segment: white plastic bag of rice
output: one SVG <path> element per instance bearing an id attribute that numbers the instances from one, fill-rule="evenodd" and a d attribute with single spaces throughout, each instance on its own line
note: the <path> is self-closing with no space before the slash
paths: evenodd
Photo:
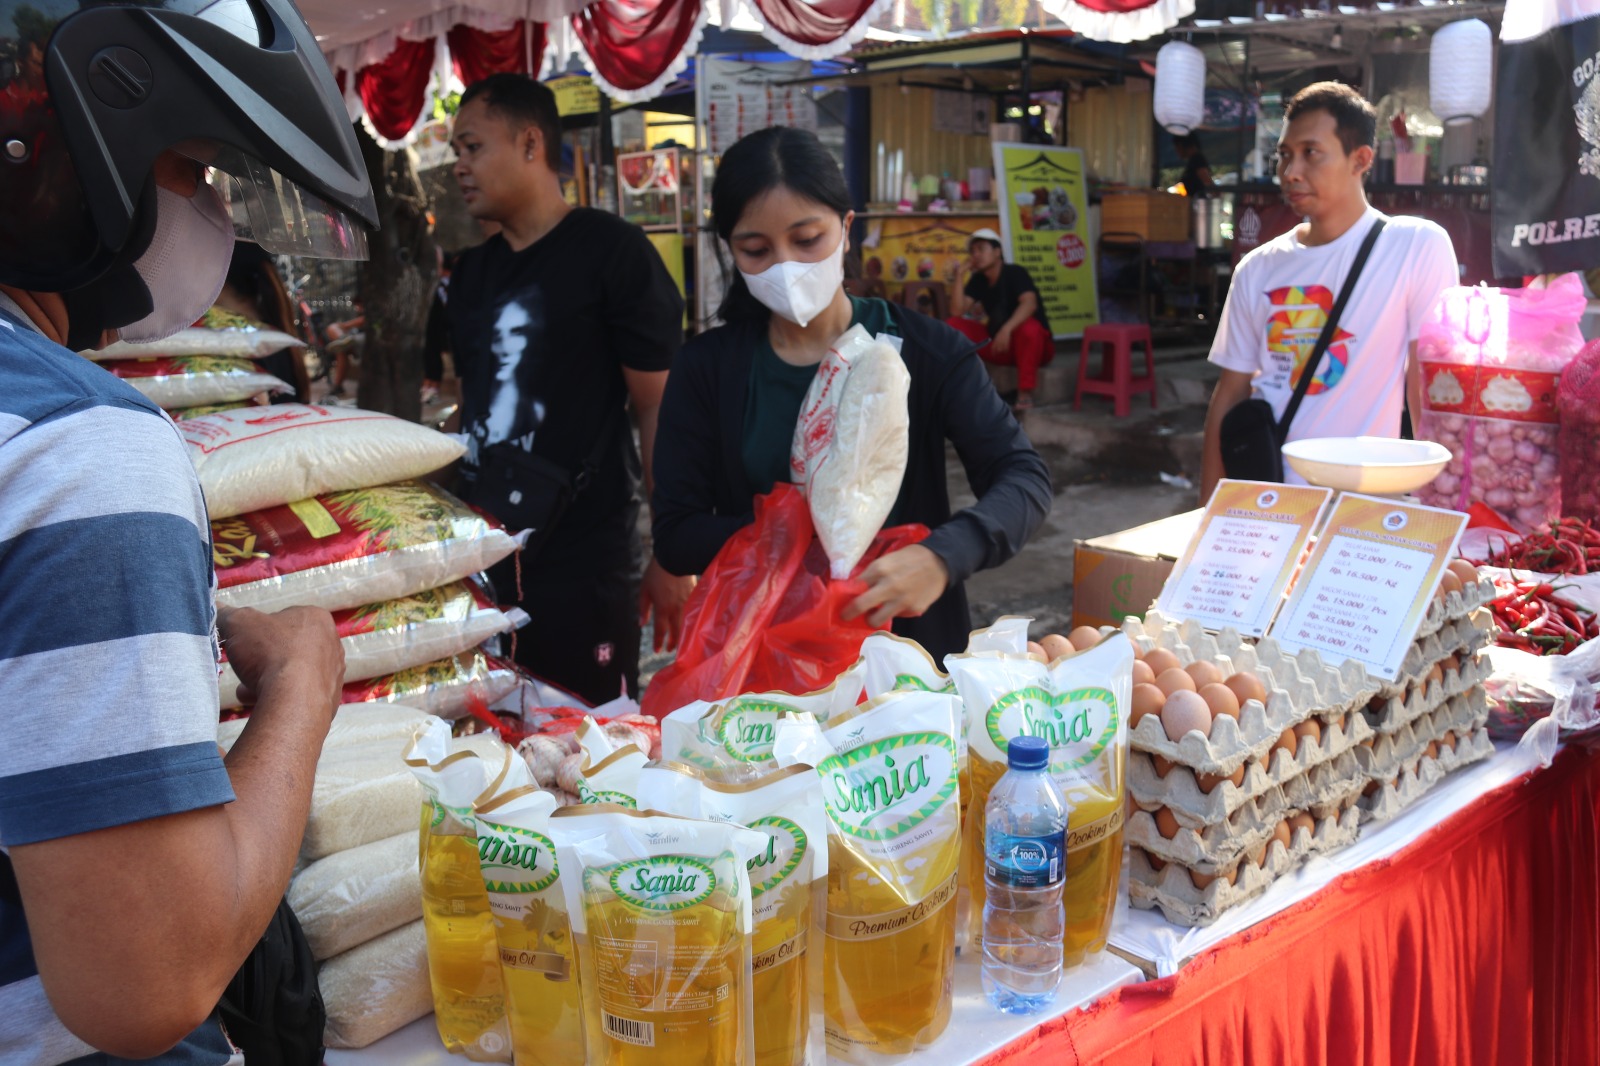
<path id="1" fill-rule="evenodd" d="M 329 494 L 210 522 L 218 605 L 271 611 L 307 604 L 337 611 L 412 595 L 484 571 L 517 549 L 523 541 L 440 488 L 416 481 Z"/>
<path id="2" fill-rule="evenodd" d="M 478 582 L 468 579 L 402 598 L 336 612 L 333 618 L 345 652 L 345 682 L 359 681 L 394 673 L 468 651 L 497 634 L 509 632 L 527 622 L 528 616 L 517 608 L 501 611 Z M 218 680 L 220 707 L 239 707 L 237 692 L 239 681 L 231 666 L 225 660 Z"/>
<path id="3" fill-rule="evenodd" d="M 816 532 L 830 560 L 831 577 L 840 580 L 848 578 L 885 523 L 898 497 L 907 463 L 909 440 L 909 374 L 896 347 L 883 338 L 873 339 L 863 327 L 855 326 L 842 335 L 822 362 L 803 402 L 791 451 L 791 480 L 802 488 L 808 500 Z"/>
<path id="4" fill-rule="evenodd" d="M 367 743 L 384 742 L 403 745 L 428 716 L 423 712 L 404 706 L 388 704 L 358 704 L 341 707 L 336 713 L 322 746 L 322 758 L 327 758 L 336 749 Z M 248 717 L 219 723 L 218 743 L 226 751 L 231 749 L 248 723 Z"/>
<path id="5" fill-rule="evenodd" d="M 149 400 L 168 410 L 241 401 L 260 393 L 293 393 L 293 386 L 263 371 L 247 359 L 201 355 L 152 357 L 101 362 L 104 368 L 136 389 Z"/>
<path id="6" fill-rule="evenodd" d="M 300 346 L 302 342 L 294 336 L 253 322 L 241 316 L 214 308 L 201 320 L 202 324 L 192 326 L 160 341 L 140 343 L 118 342 L 101 349 L 81 353 L 94 361 L 149 357 L 207 355 L 250 359 L 264 357 L 288 347 Z"/>
<path id="7" fill-rule="evenodd" d="M 236 410 L 185 420 L 180 426 L 213 519 L 229 517 L 323 494 L 370 487 L 424 476 L 456 461 L 466 450 L 456 438 L 378 411 L 283 403 L 263 410 Z"/>
<path id="8" fill-rule="evenodd" d="M 418 809 L 424 798 L 415 778 L 401 758 L 402 745 L 388 739 L 338 747 L 324 752 L 316 768 L 309 816 L 300 853 L 308 862 L 416 829 L 418 822 Z"/>
<path id="9" fill-rule="evenodd" d="M 343 688 L 342 701 L 347 704 L 370 703 L 402 703 L 445 719 L 461 718 L 470 713 L 474 699 L 487 708 L 517 688 L 522 675 L 510 663 L 476 650 L 379 677 L 349 683 Z"/>
<path id="10" fill-rule="evenodd" d="M 328 1048 L 357 1049 L 368 1045 L 433 1012 L 433 1005 L 423 921 L 419 919 L 326 961 L 319 970 L 318 979 L 327 1014 L 324 1040 Z"/>
<path id="11" fill-rule="evenodd" d="M 422 917 L 417 835 L 413 830 L 331 855 L 310 865 L 291 880 L 287 897 L 317 961 L 326 960 Z"/>

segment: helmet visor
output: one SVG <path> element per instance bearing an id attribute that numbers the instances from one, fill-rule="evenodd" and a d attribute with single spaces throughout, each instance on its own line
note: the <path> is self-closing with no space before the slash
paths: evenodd
<path id="1" fill-rule="evenodd" d="M 205 161 L 213 168 L 209 178 L 226 200 L 237 238 L 256 243 L 271 253 L 325 259 L 364 260 L 368 258 L 367 230 L 364 223 L 252 157 L 223 146 Z"/>

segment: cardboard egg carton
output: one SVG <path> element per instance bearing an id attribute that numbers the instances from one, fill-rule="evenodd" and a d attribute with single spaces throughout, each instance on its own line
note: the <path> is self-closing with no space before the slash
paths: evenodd
<path id="1" fill-rule="evenodd" d="M 1484 725 L 1457 740 L 1454 748 L 1441 749 L 1436 759 L 1424 755 L 1402 767 L 1392 780 L 1385 780 L 1377 791 L 1361 797 L 1357 804 L 1362 822 L 1381 822 L 1393 818 L 1414 803 L 1446 775 L 1490 756 L 1495 749 Z"/>
<path id="2" fill-rule="evenodd" d="M 1482 685 L 1492 673 L 1492 666 L 1486 657 L 1474 654 L 1465 656 L 1457 669 L 1445 671 L 1443 682 L 1413 683 L 1402 697 L 1374 697 L 1362 714 L 1376 733 L 1391 733 L 1440 707 L 1447 701 Z"/>
<path id="3" fill-rule="evenodd" d="M 1493 639 L 1493 617 L 1487 610 L 1476 610 L 1466 617 L 1448 623 L 1435 633 L 1415 641 L 1409 650 L 1396 681 L 1382 682 L 1376 694 L 1380 698 L 1405 698 L 1409 689 L 1437 663 L 1449 655 L 1472 656 Z"/>
<path id="4" fill-rule="evenodd" d="M 1143 909 L 1160 909 L 1167 921 L 1184 926 L 1210 926 L 1223 913 L 1259 895 L 1279 877 L 1295 867 L 1313 852 L 1333 850 L 1353 842 L 1359 832 L 1359 811 L 1353 807 L 1337 818 L 1331 817 L 1318 821 L 1314 832 L 1301 828 L 1295 832 L 1289 849 L 1274 840 L 1268 844 L 1263 864 L 1259 866 L 1243 855 L 1236 863 L 1236 881 L 1230 884 L 1222 875 L 1202 890 L 1195 886 L 1186 867 L 1170 862 L 1157 871 L 1144 851 L 1138 848 L 1130 849 L 1129 892 L 1131 905 Z"/>
<path id="5" fill-rule="evenodd" d="M 1206 874 L 1216 874 L 1233 868 L 1240 857 L 1272 837 L 1275 827 L 1292 812 L 1286 807 L 1282 793 L 1275 789 L 1266 796 L 1243 806 L 1225 821 L 1207 826 L 1185 826 L 1180 818 L 1179 831 L 1170 839 L 1161 836 L 1153 812 L 1136 809 L 1127 824 L 1127 841 L 1164 860 L 1180 864 Z"/>
<path id="6" fill-rule="evenodd" d="M 1148 809 L 1163 805 L 1172 809 L 1182 824 L 1199 827 L 1220 824 L 1245 805 L 1305 775 L 1313 769 L 1347 754 L 1372 735 L 1372 730 L 1360 714 L 1347 714 L 1342 727 L 1325 724 L 1318 739 L 1301 738 L 1294 756 L 1284 749 L 1270 750 L 1265 755 L 1245 762 L 1245 777 L 1238 786 L 1225 779 L 1207 793 L 1201 789 L 1195 771 L 1184 765 L 1174 765 L 1164 777 L 1157 773 L 1152 756 L 1137 750 L 1130 752 L 1128 764 L 1128 786 L 1137 803 Z M 1213 740 L 1218 736 L 1218 724 L 1213 724 Z"/>
<path id="7" fill-rule="evenodd" d="M 1369 780 L 1390 781 L 1406 766 L 1422 755 L 1428 745 L 1442 738 L 1446 732 L 1454 732 L 1458 737 L 1476 732 L 1486 723 L 1488 711 L 1486 693 L 1481 685 L 1450 699 L 1433 711 L 1425 714 L 1394 732 L 1378 734 L 1372 746 L 1360 748 L 1355 752 L 1362 771 Z"/>
<path id="8" fill-rule="evenodd" d="M 1419 637 L 1436 633 L 1445 625 L 1466 617 L 1495 598 L 1495 589 L 1492 581 L 1481 576 L 1474 585 L 1464 588 L 1461 593 L 1451 592 L 1444 597 L 1432 600 L 1419 632 Z"/>
<path id="9" fill-rule="evenodd" d="M 1354 750 L 1347 750 L 1335 758 L 1286 783 L 1283 787 L 1285 799 L 1292 808 L 1311 812 L 1320 819 L 1330 811 L 1342 808 L 1349 799 L 1360 794 L 1369 779 L 1362 771 Z"/>

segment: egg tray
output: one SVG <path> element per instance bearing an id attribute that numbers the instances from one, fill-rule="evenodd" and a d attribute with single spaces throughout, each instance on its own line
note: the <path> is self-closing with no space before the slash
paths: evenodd
<path id="1" fill-rule="evenodd" d="M 1445 597 L 1432 600 L 1418 634 L 1420 638 L 1436 633 L 1445 625 L 1466 617 L 1473 611 L 1485 605 L 1495 598 L 1496 591 L 1492 580 L 1480 576 L 1475 584 L 1458 592 L 1447 593 Z"/>
<path id="2" fill-rule="evenodd" d="M 1371 746 L 1358 748 L 1354 753 L 1367 780 L 1389 780 L 1399 772 L 1400 768 L 1416 759 L 1430 743 L 1442 737 L 1445 732 L 1470 733 L 1482 726 L 1487 718 L 1487 699 L 1482 686 L 1477 686 L 1468 692 L 1447 700 L 1442 706 L 1391 733 L 1379 733 Z"/>
<path id="3" fill-rule="evenodd" d="M 1142 909 L 1159 909 L 1168 921 L 1181 926 L 1205 926 L 1214 923 L 1223 913 L 1260 895 L 1278 878 L 1300 864 L 1309 854 L 1341 848 L 1353 842 L 1359 833 L 1359 810 L 1352 808 L 1339 817 L 1320 820 L 1313 831 L 1296 830 L 1289 849 L 1278 842 L 1269 842 L 1264 865 L 1259 866 L 1243 857 L 1237 863 L 1238 876 L 1233 885 L 1220 876 L 1203 890 L 1196 887 L 1184 866 L 1171 862 L 1157 872 L 1139 848 L 1129 850 L 1129 895 L 1132 906 Z"/>
<path id="4" fill-rule="evenodd" d="M 1396 680 L 1381 682 L 1376 693 L 1378 698 L 1404 698 L 1408 689 L 1436 663 L 1449 655 L 1473 655 L 1492 640 L 1494 632 L 1493 616 L 1487 610 L 1477 610 L 1467 617 L 1450 622 L 1436 633 L 1416 640 L 1408 651 Z"/>
<path id="5" fill-rule="evenodd" d="M 1329 809 L 1339 807 L 1353 796 L 1359 795 L 1369 779 L 1363 772 L 1354 750 L 1348 750 L 1337 757 L 1286 783 L 1283 787 L 1284 798 L 1291 809 L 1326 813 Z"/>
<path id="6" fill-rule="evenodd" d="M 1443 682 L 1431 682 L 1413 685 L 1403 697 L 1376 697 L 1361 714 L 1376 733 L 1391 733 L 1440 707 L 1448 700 L 1467 692 L 1487 681 L 1494 668 L 1485 656 L 1473 654 L 1467 657 L 1457 669 L 1445 671 Z"/>
<path id="7" fill-rule="evenodd" d="M 1350 752 L 1373 733 L 1360 714 L 1346 714 L 1343 729 L 1326 724 L 1319 739 L 1309 743 L 1302 739 L 1295 754 L 1272 750 L 1245 763 L 1245 777 L 1239 786 L 1225 779 L 1208 794 L 1200 789 L 1193 769 L 1176 764 L 1164 778 L 1157 774 L 1151 754 L 1135 750 L 1130 753 L 1128 763 L 1128 787 L 1136 802 L 1147 808 L 1168 806 L 1183 824 L 1193 827 L 1221 824 L 1246 804 L 1304 775 L 1317 767 Z"/>
<path id="8" fill-rule="evenodd" d="M 1153 753 L 1198 772 L 1228 776 L 1251 759 L 1264 757 L 1284 731 L 1316 715 L 1336 717 L 1367 703 L 1376 689 L 1359 666 L 1348 662 L 1342 670 L 1329 669 L 1313 652 L 1292 658 L 1279 651 L 1275 642 L 1263 641 L 1260 647 L 1239 644 L 1231 657 L 1219 651 L 1218 640 L 1238 640 L 1237 634 L 1226 630 L 1218 639 L 1190 621 L 1176 627 L 1152 611 L 1150 621 L 1125 620 L 1124 631 L 1145 652 L 1162 646 L 1187 662 L 1206 660 L 1228 673 L 1247 671 L 1256 675 L 1268 690 L 1267 703 L 1247 699 L 1237 720 L 1224 716 L 1214 721 L 1209 738 L 1193 730 L 1175 743 L 1168 738 L 1157 715 L 1146 715 L 1129 732 L 1131 749 Z"/>
<path id="9" fill-rule="evenodd" d="M 1224 822 L 1201 827 L 1185 825 L 1180 818 L 1179 831 L 1169 840 L 1161 835 L 1152 812 L 1137 808 L 1127 823 L 1127 840 L 1164 860 L 1193 868 L 1202 873 L 1213 874 L 1231 869 L 1241 856 L 1271 837 L 1275 826 L 1291 813 L 1280 790 L 1274 789 L 1266 795 L 1241 807 Z"/>
<path id="10" fill-rule="evenodd" d="M 1486 727 L 1481 726 L 1459 740 L 1453 749 L 1442 749 L 1436 759 L 1424 755 L 1394 775 L 1394 783 L 1384 782 L 1379 790 L 1358 800 L 1357 809 L 1363 823 L 1387 821 L 1408 808 L 1448 774 L 1489 757 L 1495 749 Z"/>

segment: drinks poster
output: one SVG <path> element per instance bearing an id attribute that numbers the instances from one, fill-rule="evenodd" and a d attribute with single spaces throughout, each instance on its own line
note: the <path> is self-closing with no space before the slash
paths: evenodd
<path id="1" fill-rule="evenodd" d="M 882 281 L 890 298 L 898 299 L 908 282 L 935 281 L 944 283 L 953 293 L 969 258 L 969 246 L 973 232 L 983 228 L 999 228 L 997 217 L 961 215 L 944 218 L 923 216 L 890 217 L 869 220 L 860 252 L 865 279 Z"/>
<path id="2" fill-rule="evenodd" d="M 995 143 L 994 156 L 1006 259 L 1026 268 L 1040 291 L 1055 337 L 1075 337 L 1099 321 L 1094 249 L 1090 248 L 1084 156 L 1080 149 L 1043 145 Z"/>

